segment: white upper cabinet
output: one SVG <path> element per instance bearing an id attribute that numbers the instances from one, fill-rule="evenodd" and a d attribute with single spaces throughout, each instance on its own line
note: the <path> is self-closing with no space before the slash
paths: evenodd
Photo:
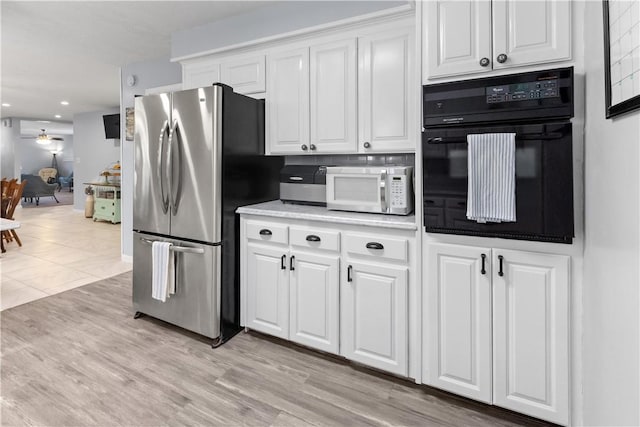
<path id="1" fill-rule="evenodd" d="M 467 1 L 430 1 L 424 3 L 424 24 L 427 30 L 425 43 L 428 54 L 425 58 L 426 62 L 425 67 L 428 77 L 434 77 L 481 72 L 490 69 L 491 47 L 491 1 L 481 1 L 469 0 Z M 483 67 L 480 63 L 484 57 L 486 65 Z"/>
<path id="2" fill-rule="evenodd" d="M 250 57 L 234 59 L 220 63 L 220 70 L 221 82 L 234 88 L 235 92 L 244 94 L 265 92 L 265 55 L 259 55 Z"/>
<path id="3" fill-rule="evenodd" d="M 242 56 L 227 58 L 214 58 L 208 57 L 183 63 L 183 89 L 192 89 L 211 85 L 214 83 L 223 83 L 233 87 L 235 92 L 245 94 L 265 92 L 265 55 L 257 55 L 255 56 Z"/>
<path id="4" fill-rule="evenodd" d="M 502 0 L 493 2 L 493 69 L 565 60 L 569 60 L 571 56 L 571 6 L 570 1 L 558 1 L 550 0 L 530 1 Z"/>
<path id="5" fill-rule="evenodd" d="M 267 59 L 268 76 L 266 106 L 266 133 L 269 153 L 290 154 L 301 154 L 309 150 L 309 48 L 302 48 L 289 51 L 271 54 Z"/>
<path id="6" fill-rule="evenodd" d="M 486 72 L 490 70 L 567 60 L 571 59 L 571 1 L 539 0 L 465 0 L 434 0 L 425 3 L 423 14 L 425 48 L 423 69 L 425 73 L 423 80 L 433 78 Z"/>
<path id="7" fill-rule="evenodd" d="M 200 62 L 187 63 L 183 64 L 183 89 L 185 90 L 208 86 L 212 85 L 214 83 L 220 82 L 220 65 L 218 62 L 206 61 L 198 61 Z"/>
<path id="8" fill-rule="evenodd" d="M 352 39 L 310 47 L 310 87 L 311 91 L 310 104 L 310 127 L 311 135 L 309 151 L 319 153 L 330 152 L 334 153 L 345 152 L 353 152 L 357 150 L 356 81 L 356 39 Z"/>
<path id="9" fill-rule="evenodd" d="M 415 88 L 413 84 L 414 63 L 413 59 L 414 41 L 412 28 L 403 28 L 395 30 L 379 33 L 359 38 L 358 62 L 359 66 L 358 82 L 359 134 L 358 152 L 377 152 L 410 151 L 415 149 L 415 137 L 410 125 L 415 121 L 415 104 L 412 97 Z"/>

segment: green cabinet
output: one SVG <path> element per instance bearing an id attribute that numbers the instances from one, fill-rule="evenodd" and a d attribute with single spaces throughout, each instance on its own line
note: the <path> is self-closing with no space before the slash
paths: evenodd
<path id="1" fill-rule="evenodd" d="M 94 188 L 94 195 L 95 201 L 93 219 L 94 221 L 101 220 L 109 221 L 115 224 L 121 222 L 121 192 L 119 186 L 96 185 Z"/>

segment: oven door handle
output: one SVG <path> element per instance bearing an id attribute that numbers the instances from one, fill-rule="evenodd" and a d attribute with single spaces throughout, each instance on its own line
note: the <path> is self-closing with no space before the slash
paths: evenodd
<path id="1" fill-rule="evenodd" d="M 563 138 L 565 134 L 558 132 L 549 132 L 547 133 L 528 133 L 520 134 L 516 133 L 516 140 L 522 141 L 523 140 L 554 140 Z M 467 143 L 466 133 L 464 136 L 456 137 L 428 137 L 426 142 L 431 145 L 454 144 L 463 143 Z M 474 133 L 473 131 L 468 133 Z"/>

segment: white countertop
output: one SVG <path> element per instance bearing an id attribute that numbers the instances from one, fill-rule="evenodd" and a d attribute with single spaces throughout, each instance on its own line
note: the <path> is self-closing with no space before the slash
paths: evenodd
<path id="1" fill-rule="evenodd" d="M 236 212 L 240 214 L 246 214 L 266 216 L 280 218 L 300 219 L 334 223 L 412 230 L 417 230 L 415 214 L 406 216 L 363 213 L 329 210 L 324 207 L 303 205 L 284 203 L 279 200 L 275 200 L 258 204 L 239 207 Z"/>

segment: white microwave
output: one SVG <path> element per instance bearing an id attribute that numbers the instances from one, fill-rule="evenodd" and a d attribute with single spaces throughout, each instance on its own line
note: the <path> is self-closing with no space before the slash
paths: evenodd
<path id="1" fill-rule="evenodd" d="M 379 167 L 327 167 L 326 178 L 326 200 L 328 209 L 388 214 L 407 215 L 411 213 L 414 207 L 413 184 L 413 166 L 381 166 Z"/>

